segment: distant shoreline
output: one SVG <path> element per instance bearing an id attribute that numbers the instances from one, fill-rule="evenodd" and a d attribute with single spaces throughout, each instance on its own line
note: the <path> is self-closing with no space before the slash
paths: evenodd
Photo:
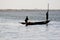
<path id="1" fill-rule="evenodd" d="M 40 11 L 45 10 L 45 9 L 0 9 L 0 11 Z M 59 12 L 59 9 L 54 9 L 51 11 L 58 10 Z M 48 9 L 46 9 L 46 10 L 47 10 Z"/>

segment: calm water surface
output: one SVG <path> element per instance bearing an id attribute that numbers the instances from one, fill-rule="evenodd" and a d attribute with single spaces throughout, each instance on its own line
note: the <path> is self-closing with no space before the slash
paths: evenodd
<path id="1" fill-rule="evenodd" d="M 0 11 L 0 40 L 60 40 L 60 10 L 51 11 L 53 10 L 49 11 L 49 20 L 51 20 L 48 24 L 48 26 L 44 25 L 31 25 L 27 27 L 26 26 L 19 23 L 19 22 L 23 22 L 26 16 L 28 16 L 30 20 L 28 21 L 38 21 L 47 20 L 45 19 L 46 15 L 45 16 L 46 11 Z"/>

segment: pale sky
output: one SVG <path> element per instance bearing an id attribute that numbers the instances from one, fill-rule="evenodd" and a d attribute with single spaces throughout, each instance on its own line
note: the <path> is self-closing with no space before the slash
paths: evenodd
<path id="1" fill-rule="evenodd" d="M 60 9 L 60 0 L 0 0 L 0 9 L 47 9 L 47 5 L 49 2 L 49 9 Z"/>

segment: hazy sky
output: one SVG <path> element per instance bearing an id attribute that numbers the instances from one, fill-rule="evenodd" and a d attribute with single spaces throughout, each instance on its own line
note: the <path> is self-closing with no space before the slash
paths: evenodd
<path id="1" fill-rule="evenodd" d="M 49 2 L 49 8 L 52 9 L 60 9 L 60 0 L 0 0 L 0 9 L 47 9 L 47 5 Z"/>

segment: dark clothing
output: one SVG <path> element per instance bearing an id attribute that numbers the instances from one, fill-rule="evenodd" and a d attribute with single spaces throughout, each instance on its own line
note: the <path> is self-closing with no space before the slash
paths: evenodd
<path id="1" fill-rule="evenodd" d="M 47 10 L 46 17 L 46 21 L 48 21 L 48 12 Z"/>
<path id="2" fill-rule="evenodd" d="M 25 20 L 26 24 L 27 23 L 29 19 L 28 20 L 28 15 Z"/>
<path id="3" fill-rule="evenodd" d="M 28 19 L 29 21 L 28 17 L 27 15 L 25 21 L 27 27 Z"/>

